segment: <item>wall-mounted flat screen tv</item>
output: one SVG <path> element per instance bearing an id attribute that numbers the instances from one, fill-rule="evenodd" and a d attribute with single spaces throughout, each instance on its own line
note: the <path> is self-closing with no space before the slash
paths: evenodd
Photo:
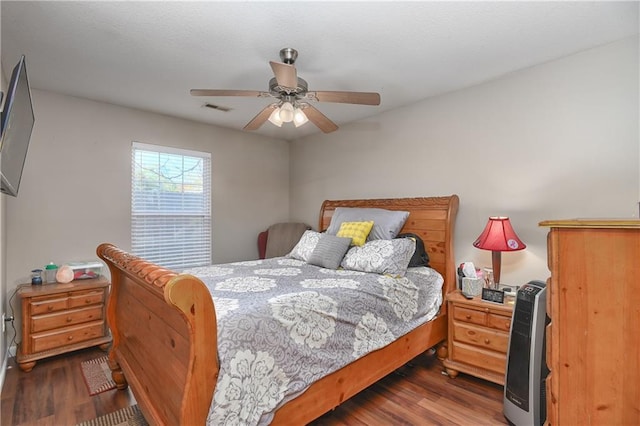
<path id="1" fill-rule="evenodd" d="M 35 121 L 29 84 L 27 76 L 24 54 L 18 63 L 13 69 L 0 119 L 1 126 L 0 147 L 0 191 L 9 195 L 17 196 L 32 131 Z"/>

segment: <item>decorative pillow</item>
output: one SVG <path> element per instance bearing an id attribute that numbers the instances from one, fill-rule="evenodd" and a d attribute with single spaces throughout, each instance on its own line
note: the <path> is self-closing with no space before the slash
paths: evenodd
<path id="1" fill-rule="evenodd" d="M 382 274 L 388 274 L 397 277 L 401 277 L 405 275 L 409 262 L 415 251 L 415 241 L 409 238 L 402 238 L 390 240 L 376 240 L 370 241 L 360 247 L 356 246 L 349 249 L 342 261 L 341 266 L 345 269 Z"/>
<path id="2" fill-rule="evenodd" d="M 374 224 L 374 221 L 367 221 L 363 222 L 343 222 L 340 227 L 336 235 L 339 237 L 351 238 L 351 243 L 356 246 L 362 246 L 365 242 Z"/>
<path id="3" fill-rule="evenodd" d="M 289 257 L 307 262 L 311 254 L 317 245 L 321 234 L 315 231 L 311 230 L 306 230 L 298 242 L 287 256 Z"/>
<path id="4" fill-rule="evenodd" d="M 329 269 L 337 269 L 351 244 L 351 238 L 346 238 L 325 234 L 321 234 L 318 242 L 315 248 L 309 257 L 308 263 L 314 265 Z"/>
<path id="5" fill-rule="evenodd" d="M 397 238 L 409 238 L 413 239 L 416 243 L 416 248 L 414 254 L 411 259 L 409 263 L 409 267 L 415 267 L 422 266 L 429 267 L 429 257 L 426 251 L 424 243 L 420 236 L 416 234 L 412 233 L 404 233 L 398 235 Z"/>
<path id="6" fill-rule="evenodd" d="M 368 238 L 369 241 L 377 239 L 392 239 L 396 237 L 404 225 L 409 215 L 409 211 L 397 211 L 375 208 L 355 208 L 337 207 L 334 212 L 327 230 L 329 234 L 336 235 L 340 227 L 343 222 L 364 221 L 374 221 L 374 226 Z"/>

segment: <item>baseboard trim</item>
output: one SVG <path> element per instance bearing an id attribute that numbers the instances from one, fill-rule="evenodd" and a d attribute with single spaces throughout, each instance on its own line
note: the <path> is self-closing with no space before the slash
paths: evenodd
<path id="1" fill-rule="evenodd" d="M 8 365 L 8 361 L 10 354 L 10 350 L 8 349 L 5 354 L 4 359 L 4 361 L 2 367 L 0 371 L 0 395 L 2 392 L 6 374 L 6 372 Z"/>
<path id="2" fill-rule="evenodd" d="M 2 392 L 8 366 L 8 361 L 10 357 L 15 357 L 16 352 L 18 347 L 14 346 L 10 346 L 7 350 L 5 354 L 4 361 L 0 371 L 0 395 Z"/>

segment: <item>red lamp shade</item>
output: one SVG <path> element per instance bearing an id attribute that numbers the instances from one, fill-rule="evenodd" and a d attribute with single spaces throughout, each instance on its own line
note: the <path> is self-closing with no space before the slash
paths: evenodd
<path id="1" fill-rule="evenodd" d="M 526 246 L 518 237 L 512 227 L 508 217 L 490 217 L 485 229 L 472 245 L 477 248 L 492 251 L 492 264 L 495 282 L 497 285 L 500 281 L 501 251 L 515 251 L 524 249 Z"/>

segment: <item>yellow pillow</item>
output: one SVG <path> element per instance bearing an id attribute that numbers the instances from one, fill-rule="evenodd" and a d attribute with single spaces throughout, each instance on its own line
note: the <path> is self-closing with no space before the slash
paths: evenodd
<path id="1" fill-rule="evenodd" d="M 352 244 L 356 246 L 362 246 L 366 241 L 367 237 L 371 231 L 374 224 L 374 221 L 367 221 L 363 222 L 343 222 L 340 227 L 338 232 L 337 232 L 336 236 L 341 237 L 352 238 Z"/>

